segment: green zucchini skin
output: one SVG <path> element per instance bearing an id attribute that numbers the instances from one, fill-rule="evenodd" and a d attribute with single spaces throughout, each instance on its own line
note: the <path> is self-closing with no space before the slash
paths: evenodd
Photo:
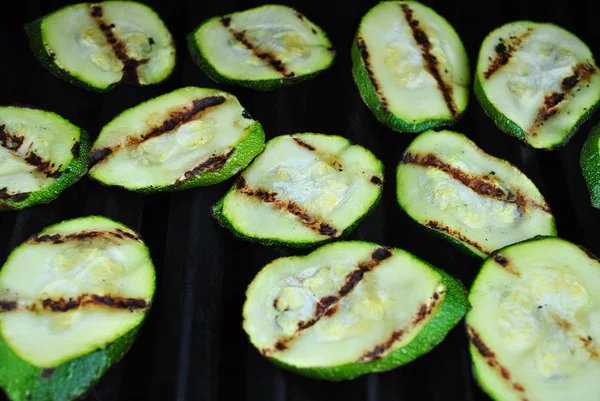
<path id="1" fill-rule="evenodd" d="M 318 368 L 301 368 L 281 362 L 275 358 L 266 358 L 279 367 L 304 376 L 332 381 L 351 380 L 368 373 L 387 371 L 406 364 L 429 352 L 444 340 L 449 331 L 459 323 L 470 309 L 470 305 L 467 299 L 467 291 L 462 283 L 442 270 L 413 255 L 413 258 L 425 264 L 432 270 L 439 274 L 446 289 L 445 299 L 441 308 L 434 318 L 425 326 L 409 344 L 394 351 L 380 359 L 369 362 L 356 364 L 348 364 L 334 367 Z M 371 245 L 377 245 L 369 242 L 362 242 Z"/>
<path id="2" fill-rule="evenodd" d="M 133 342 L 138 331 L 137 327 L 115 341 L 98 350 L 60 365 L 53 370 L 36 367 L 22 360 L 12 352 L 2 337 L 0 335 L 0 359 L 2 363 L 0 367 L 0 386 L 12 401 L 67 401 L 74 400 L 86 394 L 99 380 L 113 364 L 119 361 L 128 350 Z"/>
<path id="3" fill-rule="evenodd" d="M 600 124 L 593 127 L 590 134 L 583 145 L 580 161 L 581 170 L 586 182 L 590 195 L 591 203 L 593 207 L 600 209 L 600 150 L 598 145 L 600 138 Z"/>
<path id="4" fill-rule="evenodd" d="M 219 225 L 227 229 L 238 239 L 260 244 L 264 246 L 288 246 L 296 248 L 312 248 L 318 245 L 322 245 L 336 241 L 347 239 L 352 233 L 377 207 L 381 199 L 382 193 L 380 193 L 378 197 L 365 214 L 343 231 L 339 237 L 322 240 L 303 242 L 305 241 L 290 242 L 292 241 L 283 241 L 276 238 L 257 238 L 246 235 L 238 231 L 236 227 L 226 218 L 222 212 L 224 200 L 230 192 L 235 191 L 233 186 L 220 201 L 211 207 L 210 212 Z"/>
<path id="5" fill-rule="evenodd" d="M 28 37 L 31 49 L 35 57 L 43 67 L 56 77 L 72 84 L 97 93 L 107 93 L 119 83 L 115 83 L 105 88 L 101 88 L 91 85 L 85 81 L 78 78 L 70 74 L 65 70 L 57 66 L 54 62 L 53 58 L 48 52 L 43 42 L 41 28 L 41 24 L 43 19 L 50 15 L 50 14 L 37 19 L 30 23 L 25 24 L 24 28 Z M 55 11 L 57 12 L 70 6 L 65 6 Z"/>
<path id="6" fill-rule="evenodd" d="M 40 204 L 45 204 L 57 198 L 65 189 L 78 181 L 87 173 L 88 167 L 88 155 L 91 144 L 89 136 L 83 129 L 79 128 L 79 155 L 61 170 L 62 175 L 54 180 L 48 187 L 30 193 L 28 197 L 20 202 L 10 198 L 4 200 L 0 199 L 0 211 L 20 210 L 29 207 Z M 56 118 L 61 118 L 57 114 Z"/>
<path id="7" fill-rule="evenodd" d="M 356 36 L 353 42 L 351 50 L 352 66 L 352 73 L 355 83 L 364 102 L 375 116 L 379 122 L 398 132 L 417 133 L 436 128 L 453 125 L 463 116 L 466 109 L 462 111 L 456 120 L 450 118 L 446 119 L 439 119 L 427 120 L 420 122 L 411 123 L 401 119 L 383 108 L 377 96 L 375 89 L 372 84 L 368 75 L 361 57 L 358 45 L 358 37 Z M 385 0 L 389 2 L 394 0 Z"/>
<path id="8" fill-rule="evenodd" d="M 315 78 L 333 65 L 335 61 L 335 57 L 333 57 L 330 63 L 323 69 L 309 74 L 297 76 L 290 78 L 286 78 L 262 80 L 238 80 L 219 74 L 216 70 L 208 61 L 196 43 L 195 36 L 196 32 L 202 28 L 202 26 L 213 19 L 213 18 L 204 21 L 193 31 L 187 37 L 187 42 L 189 51 L 194 61 L 209 78 L 215 82 L 223 84 L 237 85 L 260 91 L 272 91 L 281 87 L 289 86 Z"/>
<path id="9" fill-rule="evenodd" d="M 483 90 L 478 74 L 475 74 L 474 81 L 474 92 L 477 99 L 486 115 L 493 120 L 495 124 L 501 131 L 514 137 L 527 145 L 526 134 L 522 128 L 502 114 L 488 99 Z M 553 144 L 549 147 L 538 149 L 547 151 L 557 150 L 567 145 L 571 139 L 580 128 L 596 111 L 600 106 L 600 102 L 597 102 L 584 113 L 573 127 L 566 137 L 562 140 Z"/>

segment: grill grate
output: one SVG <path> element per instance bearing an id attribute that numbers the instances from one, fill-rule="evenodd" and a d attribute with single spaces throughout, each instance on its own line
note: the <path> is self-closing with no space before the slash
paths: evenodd
<path id="1" fill-rule="evenodd" d="M 241 311 L 245 288 L 261 266 L 278 257 L 304 252 L 280 247 L 267 248 L 233 239 L 227 231 L 216 226 L 207 209 L 226 192 L 233 180 L 211 187 L 146 197 L 82 180 L 52 203 L 18 212 L 0 214 L 0 256 L 3 260 L 16 245 L 48 224 L 83 215 L 98 214 L 116 219 L 141 232 L 150 249 L 157 269 L 158 284 L 155 304 L 135 344 L 123 360 L 108 373 L 85 400 L 103 401 L 178 400 L 316 401 L 333 399 L 378 401 L 443 400 L 483 401 L 488 399 L 473 382 L 463 326 L 456 327 L 439 347 L 411 364 L 389 372 L 340 383 L 321 382 L 283 372 L 264 360 L 249 344 L 241 328 Z M 259 1 L 155 1 L 147 2 L 159 13 L 175 37 L 179 51 L 175 73 L 164 85 L 142 88 L 120 86 L 105 95 L 94 94 L 60 81 L 41 68 L 31 54 L 22 25 L 65 4 L 61 1 L 28 1 L 0 6 L 3 60 L 0 64 L 0 104 L 26 103 L 57 112 L 94 135 L 119 112 L 144 100 L 183 86 L 219 87 L 234 93 L 255 118 L 261 121 L 269 139 L 278 134 L 309 131 L 341 134 L 373 151 L 387 166 L 383 199 L 375 211 L 351 237 L 404 248 L 462 280 L 469 287 L 480 262 L 463 255 L 446 242 L 418 229 L 402 214 L 396 202 L 394 173 L 397 161 L 413 136 L 394 133 L 378 123 L 362 102 L 351 78 L 349 49 L 360 18 L 375 2 L 345 1 L 338 8 L 331 2 L 287 1 L 327 31 L 339 54 L 333 69 L 312 81 L 269 93 L 213 84 L 193 63 L 186 49 L 185 36 L 205 18 L 259 5 Z M 557 152 L 537 152 L 499 132 L 472 97 L 468 112 L 454 129 L 465 133 L 487 152 L 513 162 L 536 183 L 556 214 L 559 234 L 600 254 L 600 212 L 592 209 L 578 163 L 580 149 L 598 115 L 586 124 L 565 149 Z M 463 39 L 473 67 L 479 45 L 488 32 L 505 22 L 521 19 L 555 22 L 576 34 L 600 55 L 600 28 L 592 11 L 592 1 L 572 3 L 510 0 L 497 3 L 461 0 L 448 2 L 425 1 L 453 24 Z"/>

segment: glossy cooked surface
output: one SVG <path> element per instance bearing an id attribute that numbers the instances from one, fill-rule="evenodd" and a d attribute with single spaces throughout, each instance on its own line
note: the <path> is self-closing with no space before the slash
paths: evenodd
<path id="1" fill-rule="evenodd" d="M 261 267 L 278 257 L 308 252 L 280 247 L 266 247 L 234 239 L 228 231 L 219 227 L 207 211 L 233 184 L 232 179 L 213 187 L 189 190 L 174 194 L 145 197 L 83 179 L 54 202 L 17 213 L 0 213 L 0 252 L 3 259 L 19 242 L 51 223 L 85 214 L 103 214 L 140 231 L 151 252 L 157 268 L 157 289 L 154 307 L 129 354 L 104 377 L 88 401 L 195 400 L 249 400 L 324 401 L 333 399 L 387 401 L 432 400 L 488 401 L 471 378 L 471 366 L 464 329 L 459 325 L 433 352 L 397 370 L 342 383 L 319 382 L 282 371 L 263 359 L 249 342 L 241 327 L 244 290 Z M 311 131 L 340 134 L 369 149 L 385 163 L 387 179 L 381 203 L 350 237 L 402 248 L 447 271 L 469 286 L 481 262 L 463 255 L 453 245 L 422 230 L 402 214 L 396 201 L 394 170 L 402 154 L 414 136 L 397 134 L 379 123 L 361 100 L 352 78 L 349 51 L 359 19 L 375 4 L 371 1 L 349 2 L 342 9 L 323 2 L 285 2 L 305 13 L 328 33 L 340 56 L 331 69 L 311 81 L 268 93 L 212 83 L 196 66 L 184 46 L 185 38 L 203 19 L 261 5 L 263 1 L 213 2 L 148 2 L 168 25 L 179 46 L 178 64 L 170 80 L 163 85 L 140 88 L 119 86 L 102 97 L 56 79 L 39 65 L 31 53 L 21 25 L 55 9 L 63 2 L 54 1 L 17 2 L 1 12 L 8 16 L 0 27 L 2 46 L 15 62 L 0 65 L 0 104 L 22 102 L 53 110 L 88 131 L 92 137 L 119 112 L 140 102 L 183 86 L 217 87 L 235 94 L 253 117 L 262 122 L 268 139 L 278 134 Z M 582 127 L 566 148 L 552 153 L 537 152 L 498 130 L 473 98 L 462 120 L 451 129 L 468 134 L 484 151 L 513 163 L 535 183 L 553 210 L 560 235 L 600 255 L 600 214 L 589 205 L 589 197 L 579 166 L 580 149 L 591 128 L 600 118 L 598 114 Z M 600 27 L 592 2 L 562 3 L 550 7 L 540 1 L 523 2 L 508 0 L 492 9 L 484 2 L 462 0 L 454 2 L 426 0 L 424 4 L 433 7 L 457 28 L 473 63 L 483 39 L 494 28 L 515 19 L 550 20 L 565 27 L 586 42 L 595 53 L 600 52 Z"/>

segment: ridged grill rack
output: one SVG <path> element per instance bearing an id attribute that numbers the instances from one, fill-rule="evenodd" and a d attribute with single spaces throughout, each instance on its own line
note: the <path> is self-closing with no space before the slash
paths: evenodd
<path id="1" fill-rule="evenodd" d="M 154 306 L 132 349 L 119 364 L 112 368 L 85 400 L 101 401 L 172 400 L 183 401 L 210 400 L 291 401 L 350 400 L 387 401 L 488 400 L 473 381 L 464 325 L 455 328 L 441 345 L 411 364 L 386 373 L 371 375 L 350 382 L 332 383 L 304 378 L 276 369 L 250 345 L 241 327 L 241 310 L 246 286 L 262 266 L 278 257 L 307 252 L 280 247 L 267 247 L 236 240 L 212 219 L 209 210 L 233 182 L 171 194 L 144 196 L 100 185 L 84 178 L 53 202 L 18 212 L 0 213 L 0 256 L 3 260 L 14 247 L 44 226 L 78 216 L 97 214 L 116 219 L 141 232 L 150 249 L 157 269 L 158 285 Z M 283 2 L 299 9 L 327 32 L 339 54 L 334 66 L 317 79 L 268 93 L 217 84 L 209 80 L 193 62 L 186 47 L 185 36 L 205 18 L 261 5 L 260 1 L 147 1 L 161 16 L 175 37 L 178 53 L 175 74 L 163 85 L 140 88 L 122 85 L 103 95 L 92 93 L 55 78 L 38 64 L 28 46 L 23 25 L 64 5 L 64 1 L 13 1 L 0 4 L 0 47 L 3 52 L 0 67 L 0 104 L 27 104 L 57 112 L 96 136 L 102 126 L 123 110 L 152 97 L 184 86 L 217 87 L 232 92 L 264 127 L 268 138 L 285 133 L 316 132 L 340 134 L 372 150 L 386 165 L 383 200 L 351 237 L 403 248 L 460 278 L 468 288 L 481 263 L 413 224 L 401 211 L 395 198 L 395 168 L 403 151 L 414 135 L 396 133 L 379 124 L 361 100 L 350 73 L 350 46 L 361 17 L 376 1 L 314 2 L 295 1 Z M 579 166 L 580 149 L 593 124 L 600 120 L 600 112 L 585 124 L 567 147 L 555 152 L 534 151 L 498 130 L 472 96 L 465 116 L 453 129 L 466 134 L 487 152 L 512 162 L 534 181 L 546 198 L 556 216 L 559 235 L 584 246 L 600 256 L 600 211 L 592 209 Z M 474 69 L 479 46 L 487 33 L 505 22 L 523 19 L 554 22 L 580 36 L 600 58 L 600 28 L 592 1 L 556 2 L 506 0 L 502 2 L 424 0 L 452 23 L 462 38 Z"/>

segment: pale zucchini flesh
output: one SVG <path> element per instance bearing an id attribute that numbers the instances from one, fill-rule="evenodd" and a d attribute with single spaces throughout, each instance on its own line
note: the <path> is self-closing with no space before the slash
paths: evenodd
<path id="1" fill-rule="evenodd" d="M 450 131 L 427 131 L 419 136 L 409 145 L 397 169 L 397 195 L 400 206 L 413 220 L 438 233 L 476 255 L 483 257 L 500 248 L 539 235 L 556 235 L 554 218 L 545 200 L 531 180 L 510 163 L 485 153 L 464 135 Z"/>
<path id="2" fill-rule="evenodd" d="M 586 182 L 590 195 L 592 207 L 600 209 L 600 125 L 596 125 L 592 130 L 585 142 L 583 146 L 580 161 L 581 170 Z"/>
<path id="3" fill-rule="evenodd" d="M 210 78 L 218 82 L 227 82 L 260 89 L 267 90 L 309 78 L 326 69 L 333 63 L 335 53 L 324 31 L 309 20 L 301 13 L 289 7 L 281 5 L 268 5 L 211 19 L 201 24 L 188 38 L 189 49 L 194 59 Z"/>
<path id="4" fill-rule="evenodd" d="M 468 308 L 464 291 L 460 283 L 406 251 L 363 242 L 340 242 L 324 246 L 306 256 L 277 259 L 262 269 L 246 291 L 247 299 L 243 309 L 244 327 L 252 343 L 261 353 L 277 364 L 302 374 L 330 380 L 351 379 L 367 373 L 391 369 L 409 362 L 432 349 L 462 317 Z"/>
<path id="5" fill-rule="evenodd" d="M 92 147 L 90 155 L 91 168 L 89 173 L 92 178 L 106 185 L 114 185 L 141 192 L 171 191 L 215 184 L 232 176 L 247 165 L 264 148 L 264 133 L 260 124 L 251 118 L 247 111 L 242 107 L 236 97 L 228 93 L 212 89 L 186 87 L 150 100 L 120 114 L 104 127 Z"/>
<path id="6" fill-rule="evenodd" d="M 565 240 L 555 237 L 540 237 L 504 248 L 493 254 L 485 261 L 468 296 L 473 309 L 467 314 L 466 322 L 471 344 L 470 349 L 476 376 L 485 391 L 495 400 L 502 401 L 543 400 L 547 401 L 572 400 L 593 400 L 600 392 L 599 340 L 600 336 L 600 262 L 585 250 Z"/>
<path id="7" fill-rule="evenodd" d="M 352 52 L 354 78 L 363 99 L 379 120 L 398 131 L 407 132 L 420 132 L 430 128 L 453 124 L 464 111 L 468 103 L 470 74 L 466 51 L 459 37 L 451 25 L 433 10 L 417 2 L 386 1 L 376 5 L 363 17 L 358 30 Z"/>
<path id="8" fill-rule="evenodd" d="M 90 216 L 67 221 L 51 226 L 32 236 L 14 250 L 0 271 L 0 359 L 0 385 L 12 400 L 73 399 L 85 393 L 113 363 L 125 353 L 151 305 L 155 287 L 155 271 L 147 249 L 138 234 L 121 224 L 103 217 Z M 72 371 L 78 365 L 83 371 Z"/>
<path id="9" fill-rule="evenodd" d="M 0 108 L 0 210 L 9 210 L 20 209 L 53 200 L 67 187 L 72 184 L 87 172 L 87 157 L 89 142 L 87 133 L 55 113 L 32 108 L 7 106 Z"/>
<path id="10" fill-rule="evenodd" d="M 73 83 L 98 91 L 107 91 L 120 82 L 142 85 L 154 84 L 162 81 L 168 77 L 172 71 L 175 63 L 175 48 L 170 32 L 156 13 L 146 5 L 131 1 L 109 1 L 97 3 L 83 3 L 65 7 L 35 21 L 26 26 L 34 52 L 47 69 Z"/>
<path id="11" fill-rule="evenodd" d="M 589 118 L 600 102 L 600 75 L 590 49 L 578 38 L 569 32 L 553 24 L 519 21 L 504 25 L 490 33 L 483 42 L 480 50 L 475 81 L 475 92 L 484 109 L 502 130 L 513 135 L 535 148 L 550 149 L 566 144 L 582 123 Z"/>
<path id="12" fill-rule="evenodd" d="M 213 213 L 220 223 L 228 228 L 236 235 L 246 239 L 260 242 L 266 245 L 283 244 L 302 247 L 336 239 L 350 232 L 368 213 L 376 204 L 381 195 L 383 182 L 383 165 L 370 151 L 339 136 L 306 133 L 280 136 L 269 141 L 264 151 L 242 174 L 234 186 L 218 204 L 213 207 Z"/>

